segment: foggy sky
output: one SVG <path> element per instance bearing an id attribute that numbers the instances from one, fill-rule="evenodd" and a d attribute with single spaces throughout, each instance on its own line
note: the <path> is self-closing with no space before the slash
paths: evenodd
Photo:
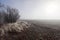
<path id="1" fill-rule="evenodd" d="M 0 2 L 6 4 L 4 5 L 8 5 L 14 8 L 17 8 L 18 9 L 21 16 L 21 19 L 48 19 L 46 20 L 51 19 L 53 19 L 58 20 L 56 19 L 60 20 L 60 0 L 1 0 Z"/>

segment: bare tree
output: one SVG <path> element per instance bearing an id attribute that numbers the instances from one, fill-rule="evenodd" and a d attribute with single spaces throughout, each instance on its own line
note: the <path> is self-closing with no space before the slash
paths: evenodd
<path id="1" fill-rule="evenodd" d="M 12 23 L 17 21 L 18 20 L 20 16 L 18 10 L 14 8 L 8 7 L 7 5 L 7 7 L 0 5 L 0 24 L 8 23 Z M 2 11 L 2 9 L 3 9 L 3 10 Z"/>
<path id="2" fill-rule="evenodd" d="M 7 7 L 7 14 L 6 19 L 8 23 L 12 23 L 18 21 L 16 20 L 20 17 L 18 11 L 18 10 L 13 8 Z"/>

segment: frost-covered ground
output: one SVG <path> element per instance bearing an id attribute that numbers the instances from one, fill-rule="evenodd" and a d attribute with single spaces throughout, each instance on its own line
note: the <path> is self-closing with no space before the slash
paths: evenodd
<path id="1" fill-rule="evenodd" d="M 12 23 L 6 24 L 0 27 L 0 40 L 60 40 L 60 30 L 53 29 L 51 28 L 41 26 L 30 22 L 22 21 L 17 21 L 16 23 Z"/>

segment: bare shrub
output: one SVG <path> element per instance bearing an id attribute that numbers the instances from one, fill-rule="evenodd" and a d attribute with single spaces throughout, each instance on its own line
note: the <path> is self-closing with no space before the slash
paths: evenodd
<path id="1" fill-rule="evenodd" d="M 7 11 L 6 20 L 8 23 L 12 23 L 17 21 L 17 18 L 18 20 L 20 16 L 19 15 L 18 10 L 13 8 L 7 7 Z"/>
<path id="2" fill-rule="evenodd" d="M 0 5 L 0 25 L 7 23 L 11 23 L 16 22 L 19 18 L 20 17 L 19 13 L 17 9 L 6 6 L 7 7 L 3 6 Z"/>

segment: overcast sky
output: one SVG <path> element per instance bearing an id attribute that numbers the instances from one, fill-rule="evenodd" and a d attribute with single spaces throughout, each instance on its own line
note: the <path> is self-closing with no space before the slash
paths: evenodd
<path id="1" fill-rule="evenodd" d="M 0 0 L 0 2 L 6 5 L 9 5 L 10 6 L 18 9 L 21 16 L 21 19 L 55 19 L 56 21 L 56 19 L 60 20 L 60 0 Z"/>

